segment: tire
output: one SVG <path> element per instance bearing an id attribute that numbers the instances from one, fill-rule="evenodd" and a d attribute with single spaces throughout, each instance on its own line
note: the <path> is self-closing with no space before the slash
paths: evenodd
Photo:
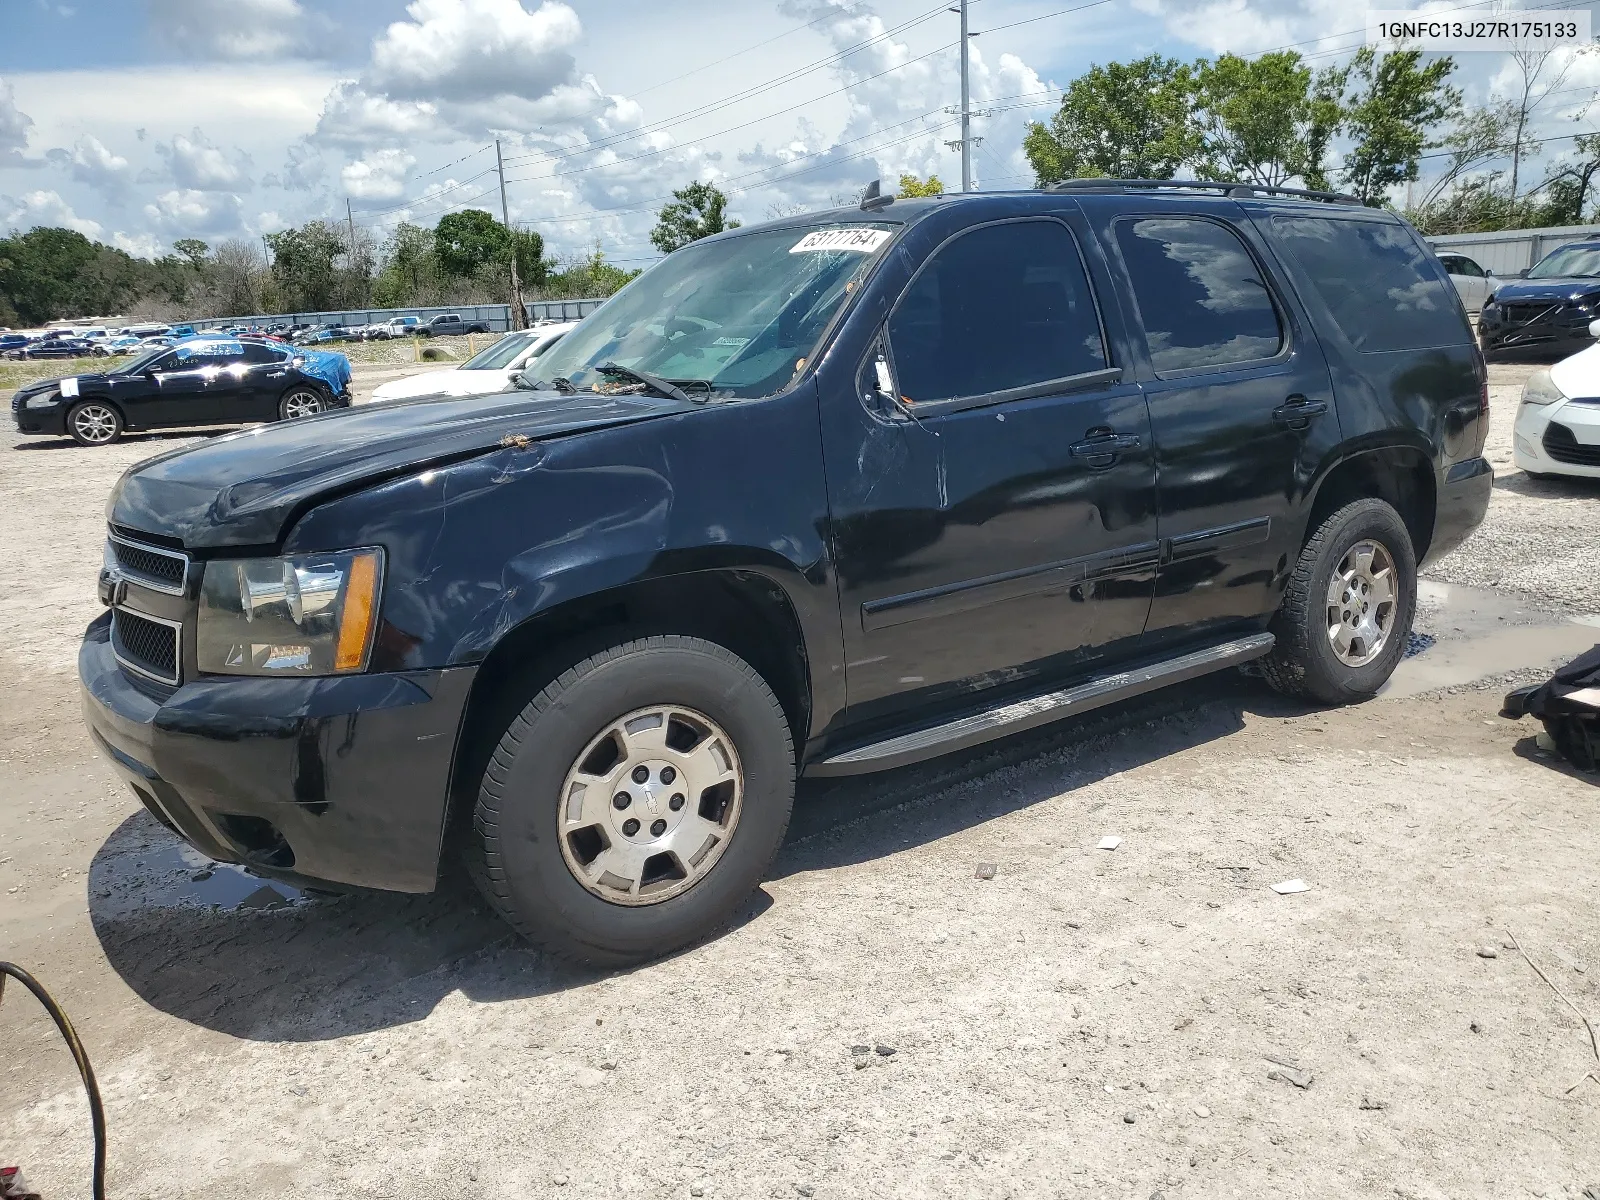
<path id="1" fill-rule="evenodd" d="M 113 444 L 120 439 L 124 429 L 124 422 L 121 414 L 112 404 L 92 399 L 79 402 L 70 409 L 66 418 L 66 429 L 70 436 L 81 445 L 95 447 Z"/>
<path id="2" fill-rule="evenodd" d="M 1327 517 L 1303 547 L 1271 629 L 1277 640 L 1274 651 L 1263 660 L 1262 674 L 1274 689 L 1284 694 L 1329 704 L 1345 704 L 1370 698 L 1385 684 L 1403 656 L 1415 613 L 1417 578 L 1415 554 L 1407 527 L 1395 509 L 1382 500 L 1364 499 L 1349 504 Z M 1336 570 L 1342 575 L 1360 558 L 1360 546 L 1376 545 L 1384 554 L 1372 556 L 1374 570 L 1387 558 L 1389 587 L 1394 594 L 1385 624 L 1381 585 L 1356 576 L 1357 588 L 1334 588 Z M 1335 630 L 1349 640 L 1343 657 L 1335 643 Z M 1359 626 L 1369 615 L 1375 624 Z M 1382 637 L 1368 635 L 1373 629 L 1380 629 Z"/>
<path id="3" fill-rule="evenodd" d="M 728 920 L 759 882 L 783 841 L 793 803 L 796 754 L 783 708 L 760 675 L 731 651 L 697 638 L 670 635 L 631 641 L 587 657 L 544 686 L 511 721 L 484 770 L 467 847 L 468 867 L 487 901 L 528 941 L 568 959 L 604 966 L 619 966 L 660 957 L 706 936 Z M 667 749 L 652 750 L 648 769 L 620 738 L 626 727 L 660 728 Z M 695 796 L 699 763 L 731 761 L 732 784 L 719 783 Z M 632 787 L 629 809 L 651 824 L 629 829 L 613 798 Z M 613 851 L 643 862 L 632 882 L 611 874 L 626 867 Z M 680 755 L 671 742 L 684 732 L 702 739 Z M 597 823 L 580 830 L 562 820 L 579 810 Z M 667 759 L 680 764 L 681 778 L 657 764 Z M 670 719 L 654 727 L 655 710 L 672 711 Z M 651 882 L 650 867 L 674 869 Z M 597 781 L 591 789 L 576 782 L 580 776 Z M 667 850 L 698 846 L 692 855 Z"/>
<path id="4" fill-rule="evenodd" d="M 328 410 L 330 406 L 325 396 L 309 386 L 295 386 L 283 396 L 279 405 L 279 421 L 286 421 L 314 415 Z"/>

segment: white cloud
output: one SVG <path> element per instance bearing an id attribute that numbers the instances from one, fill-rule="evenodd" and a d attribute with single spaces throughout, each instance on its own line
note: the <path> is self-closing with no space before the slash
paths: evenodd
<path id="1" fill-rule="evenodd" d="M 12 84 L 0 77 L 0 165 L 20 165 L 29 135 L 29 131 L 34 125 L 32 118 L 18 109 Z"/>
<path id="2" fill-rule="evenodd" d="M 231 235 L 244 231 L 241 198 L 235 194 L 189 189 L 175 189 L 162 194 L 144 208 L 144 213 L 152 229 L 177 237 Z"/>
<path id="3" fill-rule="evenodd" d="M 100 236 L 103 226 L 93 220 L 78 217 L 74 209 L 54 190 L 37 190 L 26 193 L 19 198 L 0 197 L 0 202 L 7 214 L 3 221 L 7 229 L 25 230 L 37 226 L 57 226 L 72 229 L 92 239 Z"/>
<path id="4" fill-rule="evenodd" d="M 111 151 L 93 135 L 84 134 L 70 150 L 55 147 L 46 154 L 51 161 L 70 169 L 71 176 L 75 181 L 84 183 L 114 199 L 119 198 L 124 192 L 130 179 L 130 165 L 127 159 Z"/>
<path id="5" fill-rule="evenodd" d="M 320 23 L 303 9 L 298 0 L 149 0 L 152 27 L 160 31 L 165 42 L 190 56 L 205 59 L 248 60 L 273 60 L 315 50 L 314 26 Z"/>
<path id="6" fill-rule="evenodd" d="M 121 231 L 113 232 L 111 240 L 113 246 L 133 256 L 148 259 L 154 259 L 160 256 L 163 251 L 163 244 L 153 235 L 145 233 L 131 235 Z"/>
<path id="7" fill-rule="evenodd" d="M 416 161 L 414 156 L 402 149 L 391 148 L 371 152 L 359 161 L 349 164 L 342 169 L 341 178 L 346 194 L 353 199 L 366 200 L 396 200 L 404 196 L 409 171 Z"/>
<path id="8" fill-rule="evenodd" d="M 210 141 L 199 128 L 195 128 L 191 136 L 177 135 L 169 143 L 156 145 L 156 150 L 166 161 L 171 177 L 181 188 L 198 191 L 234 191 L 247 190 L 253 185 L 249 173 L 250 159 L 242 150 L 225 151 Z"/>
<path id="9" fill-rule="evenodd" d="M 475 101 L 506 95 L 536 100 L 573 76 L 576 66 L 569 50 L 582 33 L 577 13 L 559 0 L 545 0 L 533 13 L 516 0 L 415 0 L 406 7 L 410 20 L 393 23 L 373 44 L 371 67 L 363 81 L 370 90 L 400 99 Z"/>

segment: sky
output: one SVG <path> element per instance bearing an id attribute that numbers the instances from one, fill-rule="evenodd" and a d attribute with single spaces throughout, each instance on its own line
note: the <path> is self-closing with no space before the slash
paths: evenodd
<path id="1" fill-rule="evenodd" d="M 692 178 L 717 182 L 745 223 L 827 205 L 881 176 L 889 192 L 901 172 L 937 173 L 952 191 L 961 179 L 953 109 L 960 97 L 955 0 L 718 0 L 233 0 L 0 0 L 0 231 L 61 224 L 144 257 L 165 253 L 176 239 L 256 238 L 316 218 L 353 221 L 382 241 L 402 219 L 427 224 L 462 206 L 501 212 L 494 142 L 500 139 L 512 223 L 538 229 L 558 256 L 601 244 L 610 260 L 640 266 L 657 257 L 647 238 L 661 204 Z M 1318 67 L 1340 61 L 1363 42 L 1364 11 L 1338 0 L 970 0 L 970 72 L 975 120 L 974 184 L 981 188 L 1029 187 L 1033 179 L 1020 147 L 1027 121 L 1048 119 L 1065 85 L 1092 64 L 1157 52 L 1183 58 L 1294 47 Z M 1579 57 L 1536 125 L 1551 138 L 1600 127 L 1600 53 Z M 1474 104 L 1507 90 L 1513 74 L 1506 54 L 1459 54 L 1456 82 Z M 1506 0 L 1431 0 L 1420 8 L 1484 14 Z M 1523 0 L 1522 8 L 1589 7 L 1600 33 L 1600 2 Z M 1569 143 L 1547 142 L 1546 157 Z"/>

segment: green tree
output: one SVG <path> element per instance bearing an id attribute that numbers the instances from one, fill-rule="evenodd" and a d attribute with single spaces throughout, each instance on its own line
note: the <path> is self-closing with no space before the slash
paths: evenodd
<path id="1" fill-rule="evenodd" d="M 662 253 L 670 253 L 704 237 L 739 227 L 740 222 L 726 218 L 727 196 L 716 186 L 695 180 L 684 188 L 673 192 L 674 200 L 663 207 L 649 239 Z"/>
<path id="2" fill-rule="evenodd" d="M 628 271 L 607 262 L 598 240 L 590 254 L 578 256 L 562 264 L 560 270 L 550 272 L 541 289 L 544 297 L 554 299 L 608 297 L 640 274 L 639 270 Z"/>
<path id="3" fill-rule="evenodd" d="M 925 182 L 911 173 L 904 173 L 899 176 L 898 189 L 898 196 L 904 198 L 933 197 L 942 196 L 946 188 L 937 174 L 930 175 Z"/>
<path id="4" fill-rule="evenodd" d="M 395 227 L 383 248 L 383 264 L 374 283 L 374 302 L 383 307 L 401 307 L 418 306 L 439 298 L 439 268 L 435 255 L 435 242 L 433 229 L 402 221 Z"/>
<path id="5" fill-rule="evenodd" d="M 544 239 L 537 231 L 518 229 L 510 231 L 510 244 L 515 260 L 518 277 L 523 287 L 537 288 L 543 286 L 548 276 L 549 264 L 545 257 Z"/>
<path id="6" fill-rule="evenodd" d="M 1074 177 L 1169 178 L 1196 154 L 1199 137 L 1189 115 L 1194 84 L 1192 69 L 1176 60 L 1153 54 L 1132 62 L 1097 65 L 1070 83 L 1058 111 L 1048 124 L 1030 122 L 1023 145 L 1040 186 Z"/>
<path id="7" fill-rule="evenodd" d="M 333 304 L 339 283 L 334 261 L 347 253 L 349 247 L 344 237 L 325 221 L 317 220 L 298 228 L 293 228 L 266 236 L 272 255 L 272 279 L 282 306 L 290 311 L 326 311 Z"/>
<path id="8" fill-rule="evenodd" d="M 190 238 L 180 238 L 173 243 L 173 251 L 190 265 L 197 272 L 205 270 L 210 249 L 207 243 L 198 239 Z"/>
<path id="9" fill-rule="evenodd" d="M 1420 50 L 1393 51 L 1378 56 L 1371 47 L 1361 47 L 1349 65 L 1357 90 L 1348 100 L 1345 129 L 1355 144 L 1345 156 L 1342 177 L 1364 204 L 1380 208 L 1390 187 L 1419 178 L 1419 158 L 1429 144 L 1429 130 L 1460 112 L 1461 93 L 1445 82 L 1456 66 L 1452 58 L 1444 57 L 1422 66 Z"/>
<path id="10" fill-rule="evenodd" d="M 434 231 L 435 255 L 440 266 L 447 275 L 468 278 L 478 274 L 486 265 L 506 263 L 511 241 L 510 231 L 485 210 L 468 209 L 446 215 L 440 219 Z"/>
<path id="11" fill-rule="evenodd" d="M 1227 53 L 1213 61 L 1201 60 L 1194 67 L 1196 115 L 1200 140 L 1195 168 L 1199 177 L 1253 182 L 1278 187 L 1297 177 L 1312 187 L 1326 187 L 1325 156 L 1343 120 L 1344 71 L 1331 67 L 1316 77 L 1295 51 L 1280 51 L 1251 60 Z"/>

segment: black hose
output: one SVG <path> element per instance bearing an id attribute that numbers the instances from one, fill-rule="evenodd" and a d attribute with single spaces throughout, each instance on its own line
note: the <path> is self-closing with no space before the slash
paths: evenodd
<path id="1" fill-rule="evenodd" d="M 94 1151 L 92 1194 L 94 1200 L 104 1200 L 107 1145 L 104 1111 L 95 1076 L 87 1054 L 68 1017 L 47 991 L 30 973 L 11 963 L 0 961 L 0 1002 L 3 1002 L 6 976 L 14 977 L 35 996 L 54 1021 L 74 1058 L 88 1098 L 93 1135 Z"/>

